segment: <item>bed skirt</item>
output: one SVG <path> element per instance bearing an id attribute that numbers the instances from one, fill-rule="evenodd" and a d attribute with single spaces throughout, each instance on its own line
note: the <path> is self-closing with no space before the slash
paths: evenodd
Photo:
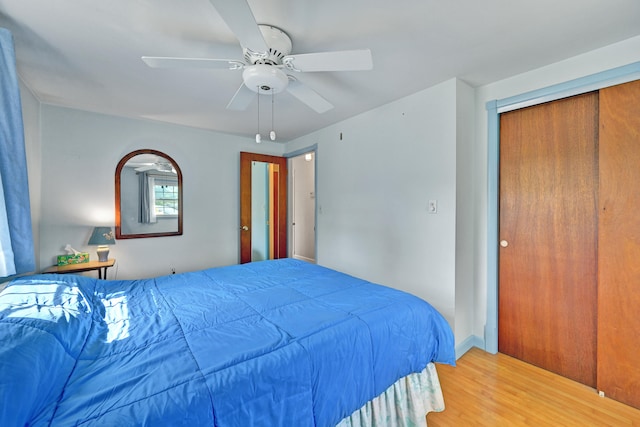
<path id="1" fill-rule="evenodd" d="M 427 426 L 426 415 L 430 412 L 440 412 L 444 410 L 444 401 L 436 369 L 434 363 L 429 363 L 425 369 L 419 373 L 414 373 L 400 379 L 390 386 L 385 392 L 368 402 L 361 408 L 342 420 L 336 427 L 392 427 Z"/>

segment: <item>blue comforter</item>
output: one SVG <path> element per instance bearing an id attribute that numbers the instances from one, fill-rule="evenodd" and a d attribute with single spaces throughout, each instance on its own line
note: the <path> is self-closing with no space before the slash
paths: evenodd
<path id="1" fill-rule="evenodd" d="M 107 281 L 72 275 L 40 275 L 12 281 L 0 295 L 0 425 L 109 426 L 333 426 L 405 375 L 422 370 L 431 361 L 454 364 L 453 335 L 447 323 L 435 309 L 419 298 L 322 267 L 290 259 L 225 267 L 143 280 Z"/>

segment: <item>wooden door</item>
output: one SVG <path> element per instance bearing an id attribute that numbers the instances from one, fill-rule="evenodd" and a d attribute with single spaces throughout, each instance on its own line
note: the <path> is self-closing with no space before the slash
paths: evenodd
<path id="1" fill-rule="evenodd" d="M 600 165 L 599 234 L 598 353 L 597 387 L 609 397 L 640 408 L 640 80 L 601 90 L 600 97 L 599 161 Z"/>
<path id="2" fill-rule="evenodd" d="M 597 93 L 591 93 L 501 114 L 500 121 L 500 219 L 498 346 L 499 351 L 588 385 L 595 387 L 596 379 L 597 227 Z"/>
<path id="3" fill-rule="evenodd" d="M 251 166 L 254 161 L 274 164 L 278 166 L 273 173 L 274 178 L 270 193 L 273 200 L 274 223 L 270 226 L 270 238 L 272 253 L 271 258 L 283 258 L 287 256 L 287 236 L 286 232 L 287 204 L 287 160 L 283 157 L 273 156 L 254 153 L 240 152 L 240 263 L 246 263 L 252 261 L 251 226 L 251 209 L 252 191 Z"/>

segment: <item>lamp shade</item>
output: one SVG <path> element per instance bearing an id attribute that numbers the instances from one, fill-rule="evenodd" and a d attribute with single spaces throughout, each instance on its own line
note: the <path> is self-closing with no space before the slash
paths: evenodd
<path id="1" fill-rule="evenodd" d="M 114 234 L 111 227 L 95 227 L 89 240 L 88 245 L 113 245 L 116 243 Z"/>

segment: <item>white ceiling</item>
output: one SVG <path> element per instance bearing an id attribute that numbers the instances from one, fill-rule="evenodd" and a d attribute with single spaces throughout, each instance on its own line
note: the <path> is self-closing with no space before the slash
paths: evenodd
<path id="1" fill-rule="evenodd" d="M 336 107 L 319 115 L 286 92 L 275 95 L 275 126 L 280 142 L 293 139 L 457 76 L 475 87 L 592 50 L 640 34 L 640 0 L 397 0 L 248 0 L 257 22 L 273 25 L 287 31 L 293 42 L 293 54 L 371 48 L 374 67 L 372 71 L 300 73 L 297 80 L 314 89 Z M 190 69 L 152 69 L 143 62 L 140 56 L 165 56 L 243 59 L 238 41 L 208 0 L 0 0 L 0 27 L 8 28 L 14 35 L 19 76 L 41 102 L 119 116 L 149 119 L 252 137 L 257 131 L 257 99 L 244 111 L 230 111 L 225 108 L 242 81 L 241 71 Z M 263 135 L 270 130 L 271 99 L 263 97 L 260 106 Z"/>

